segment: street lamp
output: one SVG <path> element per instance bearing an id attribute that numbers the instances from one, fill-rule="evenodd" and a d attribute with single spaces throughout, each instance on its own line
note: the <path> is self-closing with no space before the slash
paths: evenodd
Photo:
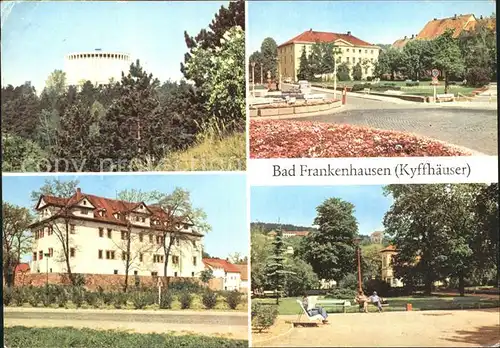
<path id="1" fill-rule="evenodd" d="M 357 260 L 358 278 L 358 289 L 360 293 L 362 292 L 361 273 L 361 257 L 359 244 L 362 239 L 360 237 L 356 237 L 354 240 L 354 244 L 356 245 L 357 251 Z"/>
<path id="2" fill-rule="evenodd" d="M 255 92 L 254 94 L 255 88 L 254 72 L 256 63 L 255 62 L 251 62 L 252 70 L 252 96 L 255 97 Z"/>

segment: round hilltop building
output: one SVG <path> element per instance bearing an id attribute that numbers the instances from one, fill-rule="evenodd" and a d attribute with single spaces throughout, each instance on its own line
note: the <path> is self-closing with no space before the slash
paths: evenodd
<path id="1" fill-rule="evenodd" d="M 131 62 L 131 56 L 127 53 L 104 51 L 97 49 L 95 51 L 85 52 L 77 52 L 66 55 L 64 68 L 68 85 L 79 85 L 85 81 L 90 81 L 95 85 L 101 85 L 108 84 L 111 78 L 117 81 L 121 81 L 122 72 L 128 73 Z"/>

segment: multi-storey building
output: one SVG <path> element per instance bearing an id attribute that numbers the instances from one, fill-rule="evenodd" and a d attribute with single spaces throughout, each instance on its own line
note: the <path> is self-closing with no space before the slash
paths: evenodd
<path id="1" fill-rule="evenodd" d="M 300 57 L 304 48 L 309 57 L 313 44 L 317 42 L 322 43 L 334 43 L 335 47 L 336 64 L 347 63 L 350 69 L 352 75 L 352 67 L 359 63 L 362 67 L 362 77 L 373 76 L 374 65 L 378 59 L 381 48 L 377 46 L 362 40 L 352 35 L 350 31 L 346 33 L 316 32 L 310 29 L 289 40 L 278 47 L 278 60 L 279 68 L 282 78 L 297 81 L 297 76 L 300 66 Z"/>
<path id="2" fill-rule="evenodd" d="M 375 244 L 381 244 L 383 240 L 384 234 L 382 231 L 374 231 L 370 236 L 370 241 Z"/>
<path id="3" fill-rule="evenodd" d="M 309 233 L 309 231 L 282 231 L 283 238 L 298 237 L 304 237 L 308 235 Z M 267 234 L 270 238 L 274 238 L 275 237 L 277 233 L 275 231 L 271 231 Z"/>
<path id="4" fill-rule="evenodd" d="M 158 205 L 148 205 L 143 202 L 127 202 L 83 193 L 78 189 L 71 198 L 65 198 L 43 195 L 39 198 L 36 208 L 38 215 L 38 221 L 31 225 L 34 239 L 30 268 L 32 273 L 41 272 L 66 273 L 67 269 L 65 249 L 69 256 L 69 263 L 72 273 L 91 274 L 125 274 L 126 264 L 130 265 L 128 274 L 143 276 L 164 276 L 164 237 L 167 246 L 173 242 L 169 257 L 167 276 L 180 277 L 198 277 L 203 268 L 202 255 L 202 242 L 203 234 L 196 232 L 192 222 L 185 218 L 174 217 Z"/>

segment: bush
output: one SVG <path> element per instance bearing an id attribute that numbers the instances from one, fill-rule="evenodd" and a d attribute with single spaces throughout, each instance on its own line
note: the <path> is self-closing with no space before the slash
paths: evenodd
<path id="1" fill-rule="evenodd" d="M 406 84 L 407 87 L 410 87 L 419 86 L 419 82 L 417 81 L 413 82 L 415 81 L 407 81 Z"/>
<path id="2" fill-rule="evenodd" d="M 364 289 L 365 293 L 370 294 L 376 291 L 378 295 L 383 297 L 387 297 L 391 289 L 390 284 L 380 279 L 371 279 L 364 282 Z"/>
<path id="3" fill-rule="evenodd" d="M 367 76 L 366 79 L 368 81 L 372 81 L 373 79 L 373 77 L 371 76 Z"/>
<path id="4" fill-rule="evenodd" d="M 255 301 L 252 305 L 251 319 L 252 321 L 252 328 L 260 332 L 272 326 L 275 322 L 278 315 L 278 307 L 275 305 L 270 305 L 262 304 Z"/>
<path id="5" fill-rule="evenodd" d="M 58 306 L 61 307 L 65 307 L 68 301 L 68 294 L 66 290 L 67 289 L 62 288 L 60 292 L 57 295 L 57 297 L 56 301 Z"/>
<path id="6" fill-rule="evenodd" d="M 339 282 L 338 288 L 346 289 L 350 289 L 355 290 L 358 288 L 358 282 L 357 277 L 355 274 L 351 273 L 344 276 Z"/>
<path id="7" fill-rule="evenodd" d="M 100 296 L 102 300 L 105 305 L 109 305 L 113 303 L 113 299 L 116 294 L 117 293 L 108 292 L 104 292 L 100 294 Z"/>
<path id="8" fill-rule="evenodd" d="M 181 304 L 181 309 L 189 309 L 192 303 L 193 297 L 190 293 L 185 292 L 180 295 L 179 300 Z"/>
<path id="9" fill-rule="evenodd" d="M 470 68 L 465 77 L 468 86 L 477 87 L 482 87 L 488 84 L 489 84 L 491 76 L 491 69 L 484 67 L 476 66 L 478 67 L 474 67 Z"/>
<path id="10" fill-rule="evenodd" d="M 337 79 L 340 81 L 350 81 L 350 76 L 348 71 L 339 71 L 337 74 Z"/>
<path id="11" fill-rule="evenodd" d="M 352 87 L 351 91 L 354 92 L 361 91 L 366 88 L 371 88 L 371 84 L 369 83 L 365 83 L 361 84 L 354 84 Z"/>
<path id="12" fill-rule="evenodd" d="M 85 286 L 86 282 L 85 275 L 83 274 L 73 274 L 74 280 L 74 285 L 77 286 L 81 287 Z"/>
<path id="13" fill-rule="evenodd" d="M 95 308 L 98 308 L 99 306 L 99 296 L 97 292 L 94 292 L 86 291 L 84 295 L 85 301 L 87 304 Z"/>
<path id="14" fill-rule="evenodd" d="M 3 287 L 3 305 L 5 306 L 9 306 L 11 303 L 13 299 L 13 289 L 10 287 Z"/>
<path id="15" fill-rule="evenodd" d="M 173 296 L 170 291 L 162 291 L 161 295 L 160 304 L 160 308 L 163 309 L 170 309 L 172 308 Z"/>
<path id="16" fill-rule="evenodd" d="M 227 295 L 225 299 L 230 309 L 236 309 L 236 308 L 240 303 L 242 294 L 239 292 L 235 290 L 233 291 L 232 291 Z"/>
<path id="17" fill-rule="evenodd" d="M 126 305 L 127 303 L 127 295 L 123 293 L 119 292 L 116 292 L 111 294 L 112 296 L 111 302 L 115 308 L 119 309 Z"/>
<path id="18" fill-rule="evenodd" d="M 169 290 L 173 292 L 177 292 L 200 293 L 206 289 L 202 285 L 196 282 L 189 280 L 184 279 L 184 280 L 172 282 L 169 285 Z"/>
<path id="19" fill-rule="evenodd" d="M 12 298 L 12 299 L 15 305 L 18 306 L 22 306 L 27 300 L 25 289 L 21 287 L 16 287 L 13 289 Z"/>
<path id="20" fill-rule="evenodd" d="M 76 286 L 72 288 L 71 293 L 71 300 L 74 305 L 78 308 L 80 308 L 84 301 L 85 297 L 85 290 L 81 287 Z"/>
<path id="21" fill-rule="evenodd" d="M 31 306 L 36 307 L 43 301 L 43 297 L 45 296 L 43 292 L 43 289 L 33 287 L 28 289 L 30 290 L 27 292 L 28 302 Z"/>
<path id="22" fill-rule="evenodd" d="M 343 288 L 337 288 L 327 294 L 325 297 L 335 299 L 350 300 L 352 301 L 356 296 L 357 292 L 355 289 Z"/>
<path id="23" fill-rule="evenodd" d="M 131 293 L 131 299 L 134 305 L 135 310 L 136 309 L 142 309 L 147 306 L 155 303 L 155 297 L 154 293 L 150 292 L 140 292 L 138 291 L 136 292 Z"/>
<path id="24" fill-rule="evenodd" d="M 211 309 L 215 307 L 216 306 L 217 298 L 217 294 L 214 292 L 210 290 L 209 290 L 205 292 L 202 297 L 202 302 L 204 306 L 208 309 Z"/>

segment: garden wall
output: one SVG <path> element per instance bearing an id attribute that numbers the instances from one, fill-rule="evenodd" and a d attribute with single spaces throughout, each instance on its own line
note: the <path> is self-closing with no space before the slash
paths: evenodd
<path id="1" fill-rule="evenodd" d="M 342 105 L 340 100 L 331 100 L 320 103 L 316 103 L 312 102 L 311 104 L 292 105 L 280 106 L 266 106 L 254 108 L 250 109 L 250 117 L 258 117 L 281 116 L 290 116 L 309 113 L 325 111 L 336 108 L 340 107 Z"/>

